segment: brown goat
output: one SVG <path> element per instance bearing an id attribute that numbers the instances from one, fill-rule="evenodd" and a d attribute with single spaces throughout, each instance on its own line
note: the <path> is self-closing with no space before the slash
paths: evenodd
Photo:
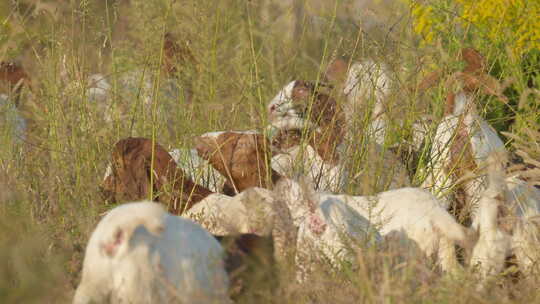
<path id="1" fill-rule="evenodd" d="M 118 202 L 148 199 L 151 192 L 153 194 L 150 199 L 167 204 L 170 213 L 180 214 L 213 192 L 195 183 L 180 169 L 167 151 L 157 143 L 152 146 L 152 140 L 144 138 L 127 138 L 119 141 L 114 146 L 112 154 L 112 174 L 107 177 L 101 187 L 107 199 Z"/>
<path id="2" fill-rule="evenodd" d="M 200 156 L 209 161 L 210 164 L 227 179 L 223 191 L 226 195 L 233 195 L 251 187 L 257 187 L 268 188 L 281 177 L 270 167 L 270 144 L 266 138 L 260 134 L 250 134 L 235 132 L 224 132 L 216 137 L 204 136 L 198 137 L 196 148 Z"/>

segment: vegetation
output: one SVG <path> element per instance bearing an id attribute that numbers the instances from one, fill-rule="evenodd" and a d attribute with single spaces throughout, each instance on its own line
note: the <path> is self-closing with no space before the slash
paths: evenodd
<path id="1" fill-rule="evenodd" d="M 0 131 L 0 303 L 68 303 L 79 280 L 85 245 L 101 214 L 112 207 L 104 203 L 98 188 L 106 168 L 112 146 L 119 139 L 129 136 L 151 137 L 167 148 L 191 147 L 193 136 L 208 131 L 234 129 L 263 129 L 267 123 L 266 104 L 291 79 L 320 80 L 329 61 L 339 55 L 357 59 L 368 57 L 388 63 L 397 76 L 399 85 L 389 100 L 389 108 L 409 123 L 390 127 L 389 143 L 409 143 L 411 125 L 421 114 L 430 114 L 434 119 L 432 128 L 441 117 L 447 90 L 443 83 L 423 96 L 411 89 L 430 71 L 441 70 L 447 74 L 462 68 L 457 55 L 462 46 L 473 46 L 486 56 L 489 73 L 505 85 L 508 104 L 491 97 L 479 96 L 479 111 L 504 137 L 509 148 L 521 162 L 537 167 L 540 156 L 540 5 L 538 1 L 517 0 L 483 1 L 456 0 L 426 2 L 370 1 L 364 8 L 353 0 L 306 1 L 303 15 L 298 10 L 257 1 L 229 0 L 218 1 L 122 0 L 91 1 L 85 0 L 18 0 L 0 2 L 0 61 L 19 61 L 32 77 L 32 91 L 24 89 L 19 112 L 28 120 L 28 134 L 13 134 L 14 125 L 7 123 Z M 538 277 L 525 278 L 516 285 L 503 275 L 482 291 L 476 291 L 476 277 L 469 271 L 443 277 L 421 258 L 402 260 L 398 251 L 389 249 L 383 252 L 358 252 L 360 269 L 352 270 L 345 265 L 342 272 L 328 272 L 321 266 L 321 275 L 307 287 L 300 287 L 291 282 L 277 296 L 263 288 L 252 296 L 259 302 L 293 303 L 324 302 L 343 303 L 358 302 L 417 303 L 534 303 L 539 301 Z M 192 95 L 168 96 L 163 90 L 164 36 L 171 33 L 191 55 L 176 62 L 176 85 Z M 106 107 L 88 100 L 84 89 L 88 75 L 103 73 L 114 88 Z M 351 175 L 356 176 L 374 156 L 360 144 L 351 154 Z M 136 71 L 131 91 L 122 90 L 120 77 Z M 359 194 L 362 180 L 351 179 L 350 192 Z M 360 128 L 370 123 L 367 115 L 359 118 Z M 365 142 L 359 128 L 356 143 Z M 381 189 L 362 189 L 368 192 L 375 192 Z M 152 86 L 143 86 L 147 78 Z M 540 180 L 539 173 L 530 179 Z"/>

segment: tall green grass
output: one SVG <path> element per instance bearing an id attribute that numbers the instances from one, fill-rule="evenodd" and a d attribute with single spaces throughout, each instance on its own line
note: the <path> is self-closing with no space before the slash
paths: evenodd
<path id="1" fill-rule="evenodd" d="M 117 0 L 95 1 L 22 1 L 0 3 L 0 60 L 18 59 L 33 77 L 34 93 L 25 93 L 22 110 L 31 125 L 26 141 L 20 144 L 9 132 L 2 132 L 0 150 L 0 303 L 67 303 L 80 277 L 84 247 L 101 214 L 111 207 L 104 204 L 98 189 L 114 142 L 128 136 L 151 137 L 168 148 L 192 147 L 192 137 L 208 131 L 232 129 L 263 129 L 267 124 L 266 103 L 291 79 L 320 80 L 329 60 L 342 55 L 357 59 L 369 56 L 388 63 L 397 75 L 399 84 L 389 101 L 405 124 L 390 125 L 389 145 L 409 141 L 410 125 L 422 114 L 432 114 L 435 123 L 441 118 L 446 89 L 443 85 L 421 97 L 404 91 L 434 66 L 455 69 L 459 67 L 455 54 L 460 47 L 470 45 L 469 41 L 452 39 L 436 47 L 420 47 L 418 39 L 410 32 L 410 16 L 405 8 L 387 9 L 388 1 L 374 1 L 367 11 L 354 6 L 352 1 L 306 2 L 306 12 L 321 15 L 317 19 L 278 7 L 268 9 L 264 2 L 232 0 L 221 1 Z M 443 278 L 422 259 L 399 261 L 399 249 L 359 254 L 360 269 L 330 272 L 321 267 L 321 274 L 311 285 L 300 287 L 292 283 L 281 286 L 284 290 L 278 299 L 268 292 L 258 296 L 257 302 L 302 303 L 314 302 L 447 303 L 531 303 L 539 301 L 535 277 L 514 286 L 502 278 L 485 290 L 477 293 L 474 276 L 468 272 Z M 515 141 L 534 158 L 538 156 L 539 96 L 532 93 L 522 98 L 530 81 L 538 89 L 538 56 L 509 59 L 504 49 L 486 44 L 481 47 L 491 65 L 492 75 L 514 79 L 507 92 L 512 101 L 507 105 L 490 98 L 481 98 L 479 107 L 482 115 L 500 131 L 510 132 L 508 147 Z M 171 98 L 163 95 L 164 77 L 161 72 L 163 33 L 171 32 L 193 55 L 194 61 L 178 63 L 178 82 L 181 87 L 191 86 L 193 97 L 189 105 L 183 97 Z M 85 102 L 84 84 L 86 75 L 97 72 L 106 74 L 115 91 L 107 106 L 114 121 L 106 122 L 102 106 Z M 351 175 L 370 169 L 370 179 L 386 174 L 383 166 L 367 166 L 380 160 L 378 154 L 369 153 L 361 127 L 354 137 L 357 145 L 349 155 Z M 120 76 L 132 72 L 138 77 L 132 92 L 121 91 Z M 368 193 L 382 190 L 362 187 L 362 180 L 348 187 L 351 193 Z M 360 126 L 367 126 L 371 118 L 367 115 L 358 118 Z M 297 27 L 291 27 L 289 17 L 301 20 Z M 365 23 L 366 13 L 379 23 Z M 150 79 L 151 88 L 143 88 L 144 79 Z M 150 105 L 144 103 L 144 95 L 150 96 Z M 356 24 L 344 20 L 356 16 Z"/>

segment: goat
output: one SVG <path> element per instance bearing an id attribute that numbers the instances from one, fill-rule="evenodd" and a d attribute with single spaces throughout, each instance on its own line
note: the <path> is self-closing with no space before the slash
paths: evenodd
<path id="1" fill-rule="evenodd" d="M 268 111 L 271 123 L 273 125 L 279 129 L 288 130 L 303 130 L 306 128 L 311 131 L 307 134 L 305 134 L 308 144 L 317 151 L 321 158 L 330 163 L 336 163 L 338 159 L 338 147 L 342 142 L 345 132 L 343 128 L 344 114 L 336 100 L 322 92 L 321 88 L 317 89 L 315 84 L 308 82 L 299 80 L 295 80 L 286 85 L 272 100 L 268 106 Z M 319 84 L 320 88 L 325 84 Z"/>
<path id="2" fill-rule="evenodd" d="M 315 84 L 300 80 L 296 80 L 287 84 L 272 100 L 268 106 L 269 117 L 271 122 L 272 146 L 277 152 L 272 161 L 272 167 L 282 175 L 293 176 L 298 168 L 296 164 L 300 164 L 301 169 L 309 176 L 319 189 L 338 191 L 345 185 L 344 175 L 344 167 L 339 165 L 340 155 L 342 148 L 344 133 L 343 125 L 344 121 L 344 114 L 336 100 L 323 92 L 324 84 L 320 84 L 317 90 Z"/>
<path id="3" fill-rule="evenodd" d="M 106 198 L 113 201 L 126 201 L 143 199 L 149 197 L 151 190 L 154 199 L 168 205 L 170 211 L 175 214 L 179 214 L 190 208 L 196 203 L 213 193 L 204 187 L 194 183 L 177 165 L 172 157 L 163 147 L 149 139 L 143 138 L 127 138 L 119 141 L 113 146 L 111 174 L 107 175 L 101 186 Z"/>
<path id="4" fill-rule="evenodd" d="M 490 172 L 489 186 L 483 192 L 478 203 L 478 215 L 475 220 L 475 225 L 479 234 L 479 238 L 472 252 L 470 263 L 471 267 L 479 267 L 481 276 L 484 277 L 491 275 L 500 273 L 504 267 L 505 259 L 511 255 L 512 238 L 509 232 L 501 230 L 498 223 L 499 219 L 499 210 L 504 207 L 505 201 L 505 197 L 504 180 L 501 181 L 498 172 Z"/>
<path id="5" fill-rule="evenodd" d="M 341 84 L 341 90 L 347 101 L 344 107 L 346 115 L 347 126 L 349 130 L 354 130 L 355 117 L 359 117 L 361 112 L 362 107 L 366 107 L 370 101 L 373 101 L 374 107 L 371 116 L 371 120 L 368 132 L 369 138 L 373 138 L 376 143 L 384 146 L 387 126 L 384 106 L 391 89 L 393 82 L 390 76 L 390 70 L 385 64 L 377 63 L 371 59 L 367 59 L 352 63 L 349 68 L 347 64 L 343 59 L 335 59 L 329 66 L 325 73 L 325 78 L 331 82 Z"/>
<path id="6" fill-rule="evenodd" d="M 310 145 L 303 145 L 299 144 L 286 149 L 282 149 L 281 153 L 277 153 L 272 158 L 271 163 L 272 169 L 281 175 L 291 178 L 296 175 L 298 171 L 303 172 L 309 180 L 309 183 L 315 185 L 316 189 L 331 191 L 338 191 L 344 188 L 346 184 L 346 179 L 347 173 L 344 167 L 326 162 L 314 148 Z"/>
<path id="7" fill-rule="evenodd" d="M 198 225 L 189 220 L 170 215 L 158 204 L 147 201 L 124 204 L 113 209 L 100 221 L 89 240 L 84 258 L 81 282 L 77 288 L 73 304 L 96 303 L 167 303 L 171 302 L 192 303 L 229 303 L 227 292 L 229 282 L 223 263 L 223 250 L 217 240 Z"/>
<path id="8" fill-rule="evenodd" d="M 251 295 L 258 299 L 261 288 L 273 289 L 278 282 L 286 285 L 290 283 L 289 275 L 294 273 L 294 261 L 297 229 L 294 225 L 288 206 L 278 193 L 259 188 L 250 188 L 236 196 L 237 201 L 243 204 L 243 209 L 250 212 L 240 213 L 236 220 L 246 222 L 253 233 L 235 233 L 225 236 L 216 236 L 224 246 L 226 250 L 226 268 L 230 276 L 231 284 L 231 295 L 233 299 L 249 297 Z"/>
<path id="9" fill-rule="evenodd" d="M 353 210 L 356 215 L 365 219 L 378 230 L 383 237 L 387 235 L 398 233 L 402 238 L 414 242 L 426 256 L 436 256 L 438 262 L 444 271 L 452 271 L 458 267 L 454 245 L 459 244 L 466 248 L 470 248 L 471 242 L 471 235 L 468 229 L 459 224 L 455 220 L 447 211 L 442 208 L 436 198 L 427 191 L 419 188 L 402 188 L 384 192 L 374 196 L 360 196 L 336 195 L 322 192 L 312 196 L 313 206 L 321 206 L 325 204 L 346 204 L 348 210 Z M 300 186 L 292 184 L 286 197 L 296 226 L 308 219 L 310 212 L 306 207 L 299 206 L 299 202 L 305 201 L 305 193 Z"/>
<path id="10" fill-rule="evenodd" d="M 272 147 L 279 152 L 272 158 L 272 167 L 282 175 L 290 177 L 296 175 L 298 169 L 310 178 L 318 190 L 331 191 L 341 191 L 347 183 L 349 175 L 354 175 L 355 179 L 361 176 L 349 172 L 348 158 L 343 156 L 349 151 L 358 151 L 358 144 L 345 145 L 344 138 L 351 135 L 353 131 L 346 127 L 346 117 L 336 101 L 324 93 L 320 89 L 316 91 L 314 84 L 302 81 L 293 81 L 283 88 L 273 99 L 268 106 L 269 117 L 271 121 Z M 410 185 L 409 177 L 405 167 L 393 152 L 382 148 L 377 143 L 370 144 L 365 149 L 378 155 L 382 154 L 384 160 L 367 163 L 368 169 L 363 171 L 363 175 L 367 175 L 367 179 L 374 180 L 377 185 L 363 188 L 375 188 L 383 190 Z M 372 172 L 382 168 L 386 175 L 378 179 L 368 175 Z M 315 96 L 313 102 L 310 107 L 309 96 Z"/>
<path id="11" fill-rule="evenodd" d="M 526 274 L 535 271 L 540 258 L 538 251 L 540 244 L 540 223 L 539 219 L 540 209 L 540 192 L 534 187 L 514 177 L 505 177 L 503 165 L 505 161 L 505 152 L 492 152 L 487 158 L 488 185 L 481 195 L 478 208 L 475 214 L 473 226 L 478 230 L 479 239 L 474 248 L 470 263 L 474 267 L 479 267 L 481 277 L 485 278 L 500 273 L 504 268 L 506 259 L 514 256 L 521 272 Z"/>
<path id="12" fill-rule="evenodd" d="M 270 169 L 270 142 L 261 134 L 250 132 L 241 132 L 228 131 L 224 132 L 206 133 L 196 138 L 196 149 L 200 157 L 206 160 L 220 173 L 225 177 L 226 181 L 223 188 L 223 193 L 229 195 L 234 195 L 250 187 L 255 187 L 270 188 L 271 184 L 279 178 L 278 173 Z"/>
<path id="13" fill-rule="evenodd" d="M 451 204 L 449 198 L 445 196 L 445 192 L 449 189 L 460 179 L 465 177 L 465 173 L 477 171 L 479 163 L 486 160 L 490 152 L 505 150 L 504 144 L 494 129 L 477 114 L 473 92 L 476 88 L 483 89 L 487 93 L 503 98 L 496 86 L 492 84 L 495 80 L 486 75 L 478 78 L 474 75 L 457 72 L 450 78 L 449 83 L 458 82 L 461 88 L 456 94 L 451 93 L 447 99 L 446 117 L 440 122 L 433 139 L 430 155 L 431 165 L 430 170 L 422 186 L 441 196 L 447 208 L 451 208 L 461 221 L 468 222 L 472 210 L 465 208 L 474 206 L 478 200 L 484 187 L 485 181 L 481 178 L 474 178 L 458 186 L 456 193 L 457 201 L 455 207 Z"/>
<path id="14" fill-rule="evenodd" d="M 290 211 L 291 220 L 298 229 L 296 241 L 295 263 L 296 269 L 296 279 L 300 282 L 305 282 L 312 274 L 316 263 L 326 259 L 333 268 L 338 268 L 341 262 L 346 261 L 355 264 L 354 251 L 376 244 L 381 241 L 380 235 L 371 223 L 367 219 L 341 200 L 319 200 L 313 193 L 313 186 L 301 185 L 289 179 L 283 179 L 278 182 L 275 190 L 286 203 Z"/>

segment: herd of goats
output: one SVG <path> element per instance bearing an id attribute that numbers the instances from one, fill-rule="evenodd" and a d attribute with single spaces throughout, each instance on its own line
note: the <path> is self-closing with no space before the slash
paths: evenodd
<path id="1" fill-rule="evenodd" d="M 231 273 L 243 262 L 238 256 L 248 256 L 259 246 L 267 244 L 278 270 L 293 269 L 293 277 L 301 284 L 309 281 L 320 261 L 328 261 L 329 266 L 336 268 L 344 261 L 355 267 L 357 251 L 381 246 L 384 242 L 398 242 L 404 252 L 414 247 L 444 273 L 451 273 L 465 267 L 475 268 L 481 282 L 502 272 L 508 258 L 513 258 L 522 274 L 535 273 L 540 252 L 539 226 L 540 190 L 518 174 L 507 175 L 508 156 L 504 144 L 496 132 L 477 112 L 477 95 L 484 94 L 506 101 L 501 84 L 486 73 L 485 59 L 474 49 L 465 48 L 459 53 L 466 67 L 450 75 L 430 74 L 415 90 L 426 90 L 444 80 L 450 89 L 443 118 L 434 132 L 427 132 L 420 118 L 412 127 L 413 149 L 419 151 L 430 138 L 429 173 L 421 186 L 413 187 L 407 167 L 398 154 L 384 148 L 390 118 L 385 112 L 385 101 L 392 87 L 392 74 L 386 66 L 368 59 L 353 62 L 335 58 L 326 70 L 323 83 L 295 80 L 285 85 L 269 103 L 267 109 L 270 124 L 264 130 L 210 132 L 196 137 L 194 149 L 176 149 L 168 151 L 153 139 L 129 137 L 115 143 L 101 187 L 105 199 L 110 202 L 124 203 L 108 212 L 97 225 L 87 245 L 80 284 L 75 293 L 74 303 L 128 302 L 133 303 L 170 302 L 174 299 L 189 303 L 230 302 Z M 378 150 L 374 157 L 384 158 L 386 172 L 391 172 L 387 191 L 367 196 L 346 195 L 349 172 L 346 144 L 352 140 L 355 120 L 371 101 L 374 105 L 370 113 L 370 125 L 364 131 Z M 13 64 L 2 64 L 2 79 L 17 85 L 22 82 Z M 87 94 L 107 94 L 110 87 L 102 79 L 100 85 Z M 224 248 L 223 241 L 232 239 L 236 244 L 236 251 Z M 339 104 L 329 91 L 337 91 L 345 102 Z"/>

